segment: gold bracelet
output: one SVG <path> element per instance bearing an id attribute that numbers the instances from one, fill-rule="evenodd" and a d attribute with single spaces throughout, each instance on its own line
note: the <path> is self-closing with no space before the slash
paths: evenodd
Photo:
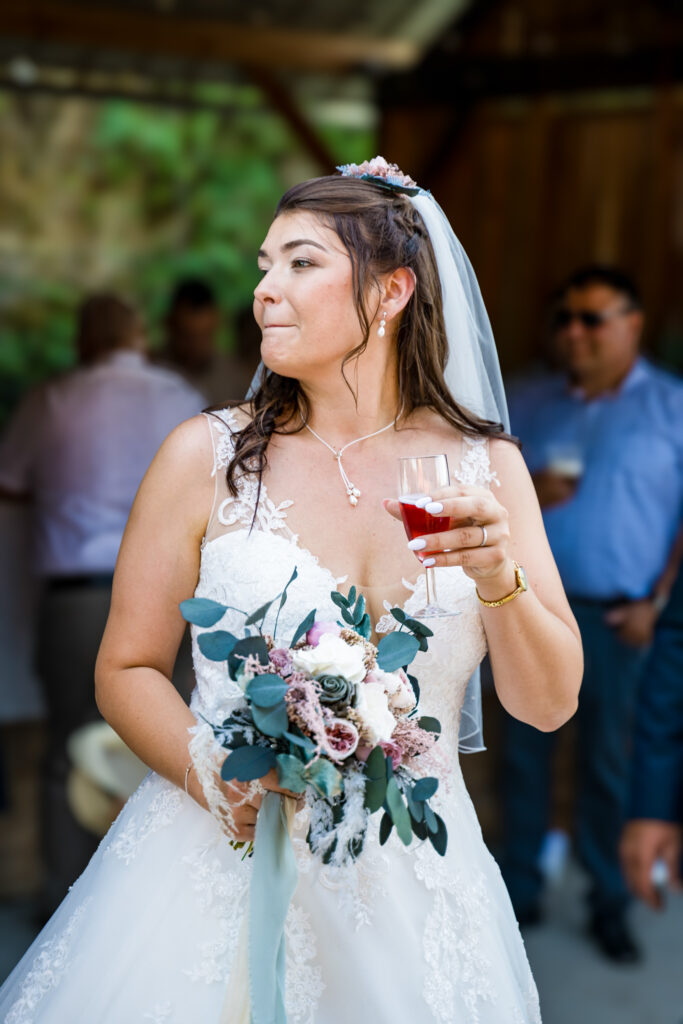
<path id="1" fill-rule="evenodd" d="M 184 781 L 184 788 L 186 795 L 190 796 L 188 789 L 188 780 L 189 774 L 193 767 L 192 760 L 186 767 Z"/>
<path id="2" fill-rule="evenodd" d="M 500 599 L 493 601 L 489 601 L 482 598 L 477 589 L 476 591 L 477 597 L 481 604 L 490 608 L 497 608 L 513 600 L 522 593 L 528 590 L 528 583 L 525 571 L 517 562 L 513 562 L 516 582 L 516 587 L 512 592 Z"/>

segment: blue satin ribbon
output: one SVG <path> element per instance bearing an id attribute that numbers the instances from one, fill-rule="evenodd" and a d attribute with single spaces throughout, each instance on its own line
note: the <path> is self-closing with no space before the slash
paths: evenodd
<path id="1" fill-rule="evenodd" d="M 251 1012 L 251 1024 L 287 1024 L 285 1005 L 286 966 L 285 961 L 285 923 L 289 906 L 297 884 L 297 864 L 288 829 L 283 799 L 276 793 L 269 791 L 264 795 L 257 819 L 254 842 L 253 865 L 249 901 L 249 981 Z"/>

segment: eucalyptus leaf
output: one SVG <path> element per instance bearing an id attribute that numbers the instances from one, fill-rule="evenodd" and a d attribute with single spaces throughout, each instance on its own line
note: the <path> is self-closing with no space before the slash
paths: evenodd
<path id="1" fill-rule="evenodd" d="M 368 614 L 366 613 L 361 620 L 355 627 L 357 633 L 366 639 L 369 639 L 371 635 L 372 629 L 370 618 Z"/>
<path id="2" fill-rule="evenodd" d="M 438 825 L 435 813 L 427 802 L 424 805 L 424 820 L 427 828 L 431 834 L 436 834 L 438 831 Z"/>
<path id="3" fill-rule="evenodd" d="M 332 602 L 340 608 L 347 607 L 347 600 L 341 592 L 335 590 L 330 593 Z"/>
<path id="4" fill-rule="evenodd" d="M 379 836 L 380 845 L 384 845 L 390 836 L 393 826 L 393 822 L 391 816 L 385 811 L 380 823 Z"/>
<path id="5" fill-rule="evenodd" d="M 219 630 L 200 634 L 198 638 L 198 646 L 203 655 L 210 660 L 215 661 L 226 661 L 230 656 L 238 641 L 234 635 L 226 631 Z"/>
<path id="6" fill-rule="evenodd" d="M 254 704 L 251 705 L 252 714 L 255 726 L 264 734 L 273 738 L 278 739 L 282 737 L 287 730 L 289 724 L 286 705 L 284 701 L 281 701 L 273 706 L 264 708 Z"/>
<path id="7" fill-rule="evenodd" d="M 395 607 L 390 609 L 390 614 L 401 624 L 405 622 L 406 618 L 406 614 L 401 607 Z"/>
<path id="8" fill-rule="evenodd" d="M 428 838 L 429 834 L 423 820 L 417 820 L 411 814 L 411 822 L 414 834 L 421 840 L 425 840 Z"/>
<path id="9" fill-rule="evenodd" d="M 304 636 L 313 625 L 315 620 L 316 609 L 313 609 L 299 625 L 289 646 L 294 647 L 297 642 Z"/>
<path id="10" fill-rule="evenodd" d="M 445 824 L 438 814 L 436 816 L 438 830 L 436 834 L 432 834 L 430 833 L 428 837 L 437 853 L 444 857 L 447 847 L 447 830 Z"/>
<path id="11" fill-rule="evenodd" d="M 288 688 L 287 684 L 279 675 L 272 673 L 266 673 L 252 678 L 246 686 L 245 694 L 250 701 L 263 708 L 271 707 L 281 702 Z"/>
<path id="12" fill-rule="evenodd" d="M 248 655 L 255 655 L 263 666 L 268 664 L 268 647 L 263 637 L 259 636 L 242 638 L 236 642 L 228 659 L 228 666 L 231 677 L 235 679 L 238 671 Z"/>
<path id="13" fill-rule="evenodd" d="M 371 813 L 375 813 L 383 805 L 387 789 L 385 758 L 384 752 L 380 746 L 376 746 L 371 752 L 366 762 L 364 771 L 366 777 L 365 806 Z"/>
<path id="14" fill-rule="evenodd" d="M 412 687 L 415 697 L 416 703 L 419 703 L 420 697 L 420 690 L 419 683 L 416 677 L 407 672 L 408 679 Z"/>
<path id="15" fill-rule="evenodd" d="M 181 602 L 179 607 L 184 620 L 201 627 L 210 627 L 216 624 L 223 616 L 227 610 L 226 606 L 206 598 L 190 598 Z"/>
<path id="16" fill-rule="evenodd" d="M 252 625 L 264 619 L 275 599 L 272 599 L 260 607 L 248 617 L 245 621 L 246 626 Z"/>
<path id="17" fill-rule="evenodd" d="M 355 621 L 353 616 L 347 607 L 343 607 L 341 610 L 342 617 L 347 624 L 353 626 L 355 625 Z"/>
<path id="18" fill-rule="evenodd" d="M 353 610 L 353 620 L 356 625 L 361 622 L 365 614 L 366 608 L 366 602 L 363 594 L 359 595 Z"/>
<path id="19" fill-rule="evenodd" d="M 407 786 L 403 791 L 411 818 L 419 822 L 423 820 L 423 804 L 415 799 L 411 791 L 411 787 Z"/>
<path id="20" fill-rule="evenodd" d="M 412 795 L 415 800 L 420 801 L 428 800 L 436 793 L 439 784 L 437 779 L 432 777 L 426 777 L 418 780 L 415 784 L 412 791 Z"/>
<path id="21" fill-rule="evenodd" d="M 347 603 L 349 606 L 353 605 L 356 600 L 357 594 L 356 586 L 352 586 L 349 591 L 348 595 L 346 599 Z"/>
<path id="22" fill-rule="evenodd" d="M 310 738 L 305 736 L 299 732 L 294 732 L 290 724 L 290 729 L 283 734 L 283 738 L 288 740 L 290 743 L 303 750 L 307 757 L 312 757 L 316 749 L 315 745 Z"/>
<path id="23" fill-rule="evenodd" d="M 282 787 L 290 790 L 295 793 L 303 793 L 308 783 L 305 771 L 305 766 L 301 760 L 294 755 L 284 754 L 278 754 L 276 757 L 278 782 Z"/>
<path id="24" fill-rule="evenodd" d="M 274 635 L 276 635 L 280 614 L 286 602 L 288 594 L 287 594 L 289 586 L 291 585 L 298 576 L 298 568 L 295 566 L 289 579 L 282 592 L 273 631 Z"/>
<path id="25" fill-rule="evenodd" d="M 226 781 L 233 779 L 244 782 L 253 780 L 262 777 L 276 765 L 276 758 L 274 753 L 269 747 L 243 746 L 231 752 L 225 760 L 221 768 L 221 777 Z"/>
<path id="26" fill-rule="evenodd" d="M 404 621 L 405 626 L 419 636 L 430 637 L 434 635 L 432 630 L 419 620 L 411 618 L 405 618 Z"/>
<path id="27" fill-rule="evenodd" d="M 382 670 L 392 672 L 411 663 L 419 649 L 419 641 L 412 634 L 401 632 L 392 632 L 382 637 L 379 642 L 378 649 L 377 663 Z"/>
<path id="28" fill-rule="evenodd" d="M 440 736 L 441 732 L 441 725 L 438 719 L 428 716 L 423 716 L 417 719 L 417 723 L 421 728 L 427 731 L 435 733 Z"/>
<path id="29" fill-rule="evenodd" d="M 404 845 L 409 845 L 412 839 L 412 828 L 409 813 L 400 792 L 395 778 L 392 776 L 387 785 L 386 802 L 398 835 Z"/>

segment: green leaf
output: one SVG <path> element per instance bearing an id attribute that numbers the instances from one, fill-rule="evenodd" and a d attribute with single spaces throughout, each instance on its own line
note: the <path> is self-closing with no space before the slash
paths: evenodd
<path id="1" fill-rule="evenodd" d="M 256 727 L 263 733 L 268 736 L 278 739 L 282 737 L 287 730 L 289 724 L 286 705 L 284 701 L 280 701 L 279 703 L 273 706 L 264 708 L 254 704 L 251 705 L 252 716 Z"/>
<path id="2" fill-rule="evenodd" d="M 357 592 L 356 587 L 352 586 L 349 591 L 348 595 L 346 599 L 347 603 L 349 606 L 353 605 L 356 600 Z"/>
<path id="3" fill-rule="evenodd" d="M 360 635 L 366 639 L 369 639 L 371 635 L 372 629 L 370 618 L 368 614 L 366 613 L 361 620 L 355 627 L 356 631 Z"/>
<path id="4" fill-rule="evenodd" d="M 360 623 L 365 615 L 366 607 L 366 601 L 362 594 L 358 596 L 353 612 L 353 621 L 356 625 Z"/>
<path id="5" fill-rule="evenodd" d="M 305 766 L 300 759 L 294 755 L 284 754 L 276 755 L 278 783 L 283 787 L 297 793 L 302 793 L 305 789 L 307 785 L 307 780 L 305 772 Z"/>
<path id="6" fill-rule="evenodd" d="M 378 645 L 378 652 L 377 663 L 382 670 L 391 672 L 408 664 L 412 661 L 419 649 L 419 641 L 411 634 L 400 632 L 392 632 L 382 637 Z"/>
<path id="7" fill-rule="evenodd" d="M 421 728 L 427 731 L 435 733 L 440 736 L 441 732 L 441 724 L 437 719 L 429 716 L 423 716 L 417 719 L 417 723 Z"/>
<path id="8" fill-rule="evenodd" d="M 404 845 L 409 845 L 412 839 L 412 827 L 408 810 L 404 802 L 397 784 L 396 780 L 393 776 L 387 784 L 386 803 L 398 835 Z"/>
<path id="9" fill-rule="evenodd" d="M 289 646 L 292 647 L 305 635 L 312 626 L 315 620 L 316 609 L 313 609 L 299 625 Z"/>
<path id="10" fill-rule="evenodd" d="M 227 610 L 226 606 L 206 598 L 190 598 L 181 602 L 179 607 L 183 618 L 190 623 L 203 627 L 210 627 L 216 624 L 223 616 Z"/>
<path id="11" fill-rule="evenodd" d="M 343 789 L 342 775 L 327 758 L 321 757 L 307 765 L 305 769 L 310 782 L 320 795 L 329 798 L 340 795 Z"/>
<path id="12" fill-rule="evenodd" d="M 340 608 L 347 607 L 347 599 L 340 591 L 335 590 L 331 592 L 331 598 L 332 602 Z"/>
<path id="13" fill-rule="evenodd" d="M 414 799 L 421 802 L 430 799 L 436 793 L 439 784 L 437 779 L 432 777 L 426 777 L 418 780 L 415 784 L 412 791 L 412 795 Z"/>
<path id="14" fill-rule="evenodd" d="M 419 684 L 417 678 L 409 673 L 407 673 L 408 679 L 412 687 L 415 697 L 416 702 L 419 703 L 420 697 L 420 689 Z"/>
<path id="15" fill-rule="evenodd" d="M 263 620 L 275 599 L 272 599 L 264 604 L 249 616 L 245 621 L 245 625 L 251 625 Z"/>
<path id="16" fill-rule="evenodd" d="M 419 822 L 423 820 L 423 804 L 415 800 L 410 786 L 406 786 L 403 792 L 406 800 L 411 818 Z"/>
<path id="17" fill-rule="evenodd" d="M 431 629 L 418 620 L 411 618 L 405 618 L 404 621 L 405 626 L 419 636 L 426 637 L 430 637 L 434 635 Z"/>
<path id="18" fill-rule="evenodd" d="M 424 820 L 427 828 L 431 834 L 436 834 L 438 831 L 438 825 L 436 815 L 428 803 L 424 803 Z"/>
<path id="19" fill-rule="evenodd" d="M 404 623 L 406 619 L 406 615 L 404 611 L 399 607 L 395 607 L 390 609 L 390 613 L 400 624 Z"/>
<path id="20" fill-rule="evenodd" d="M 281 612 L 287 599 L 287 592 L 290 585 L 298 576 L 298 571 L 296 566 L 295 566 L 291 575 L 281 594 L 279 606 L 273 630 L 274 637 L 277 633 L 277 629 Z"/>
<path id="21" fill-rule="evenodd" d="M 355 626 L 355 621 L 353 616 L 347 607 L 343 607 L 341 610 L 342 617 L 347 624 L 351 626 Z"/>
<path id="22" fill-rule="evenodd" d="M 432 834 L 430 833 L 428 837 L 437 853 L 443 857 L 445 855 L 447 847 L 447 832 L 445 824 L 440 816 L 436 815 L 438 830 L 436 834 Z"/>
<path id="23" fill-rule="evenodd" d="M 276 758 L 274 753 L 269 747 L 243 746 L 231 752 L 225 760 L 221 768 L 221 777 L 226 781 L 233 779 L 244 782 L 263 777 L 276 765 Z"/>
<path id="24" fill-rule="evenodd" d="M 393 822 L 391 816 L 385 811 L 380 823 L 379 836 L 380 845 L 384 845 L 389 837 L 393 827 Z"/>
<path id="25" fill-rule="evenodd" d="M 278 675 L 270 672 L 253 677 L 246 686 L 245 693 L 248 699 L 262 708 L 272 707 L 282 701 L 288 688 L 287 683 Z"/>
<path id="26" fill-rule="evenodd" d="M 428 838 L 429 834 L 424 821 L 415 819 L 411 814 L 411 821 L 413 832 L 420 840 L 425 840 Z"/>
<path id="27" fill-rule="evenodd" d="M 309 737 L 305 736 L 299 731 L 294 731 L 295 727 L 290 726 L 289 730 L 283 734 L 283 738 L 288 740 L 290 743 L 303 750 L 307 758 L 312 757 L 316 749 L 315 745 Z"/>
<path id="28" fill-rule="evenodd" d="M 246 637 L 241 639 L 236 642 L 228 659 L 228 666 L 231 677 L 235 679 L 238 671 L 247 656 L 251 654 L 257 657 L 262 665 L 268 665 L 268 648 L 264 639 L 260 635 L 255 637 Z"/>
<path id="29" fill-rule="evenodd" d="M 384 752 L 380 746 L 376 746 L 371 752 L 365 764 L 364 772 L 366 777 L 365 806 L 372 814 L 378 811 L 383 804 L 385 799 L 387 784 Z"/>
<path id="30" fill-rule="evenodd" d="M 336 836 L 331 844 L 325 851 L 322 855 L 322 863 L 326 865 L 329 864 L 336 849 L 338 840 Z"/>
<path id="31" fill-rule="evenodd" d="M 198 646 L 203 655 L 210 660 L 215 661 L 225 661 L 229 658 L 237 643 L 237 638 L 232 634 L 226 631 L 220 630 L 200 634 L 198 638 Z"/>

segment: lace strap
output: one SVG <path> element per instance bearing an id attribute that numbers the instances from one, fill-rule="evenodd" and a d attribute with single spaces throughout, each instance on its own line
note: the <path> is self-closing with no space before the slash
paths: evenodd
<path id="1" fill-rule="evenodd" d="M 489 438 L 485 436 L 479 436 L 475 437 L 463 435 L 462 442 L 462 455 L 459 468 L 451 475 L 459 482 L 466 485 L 488 487 L 493 483 L 500 487 L 500 482 L 495 471 L 491 467 L 489 451 Z"/>

